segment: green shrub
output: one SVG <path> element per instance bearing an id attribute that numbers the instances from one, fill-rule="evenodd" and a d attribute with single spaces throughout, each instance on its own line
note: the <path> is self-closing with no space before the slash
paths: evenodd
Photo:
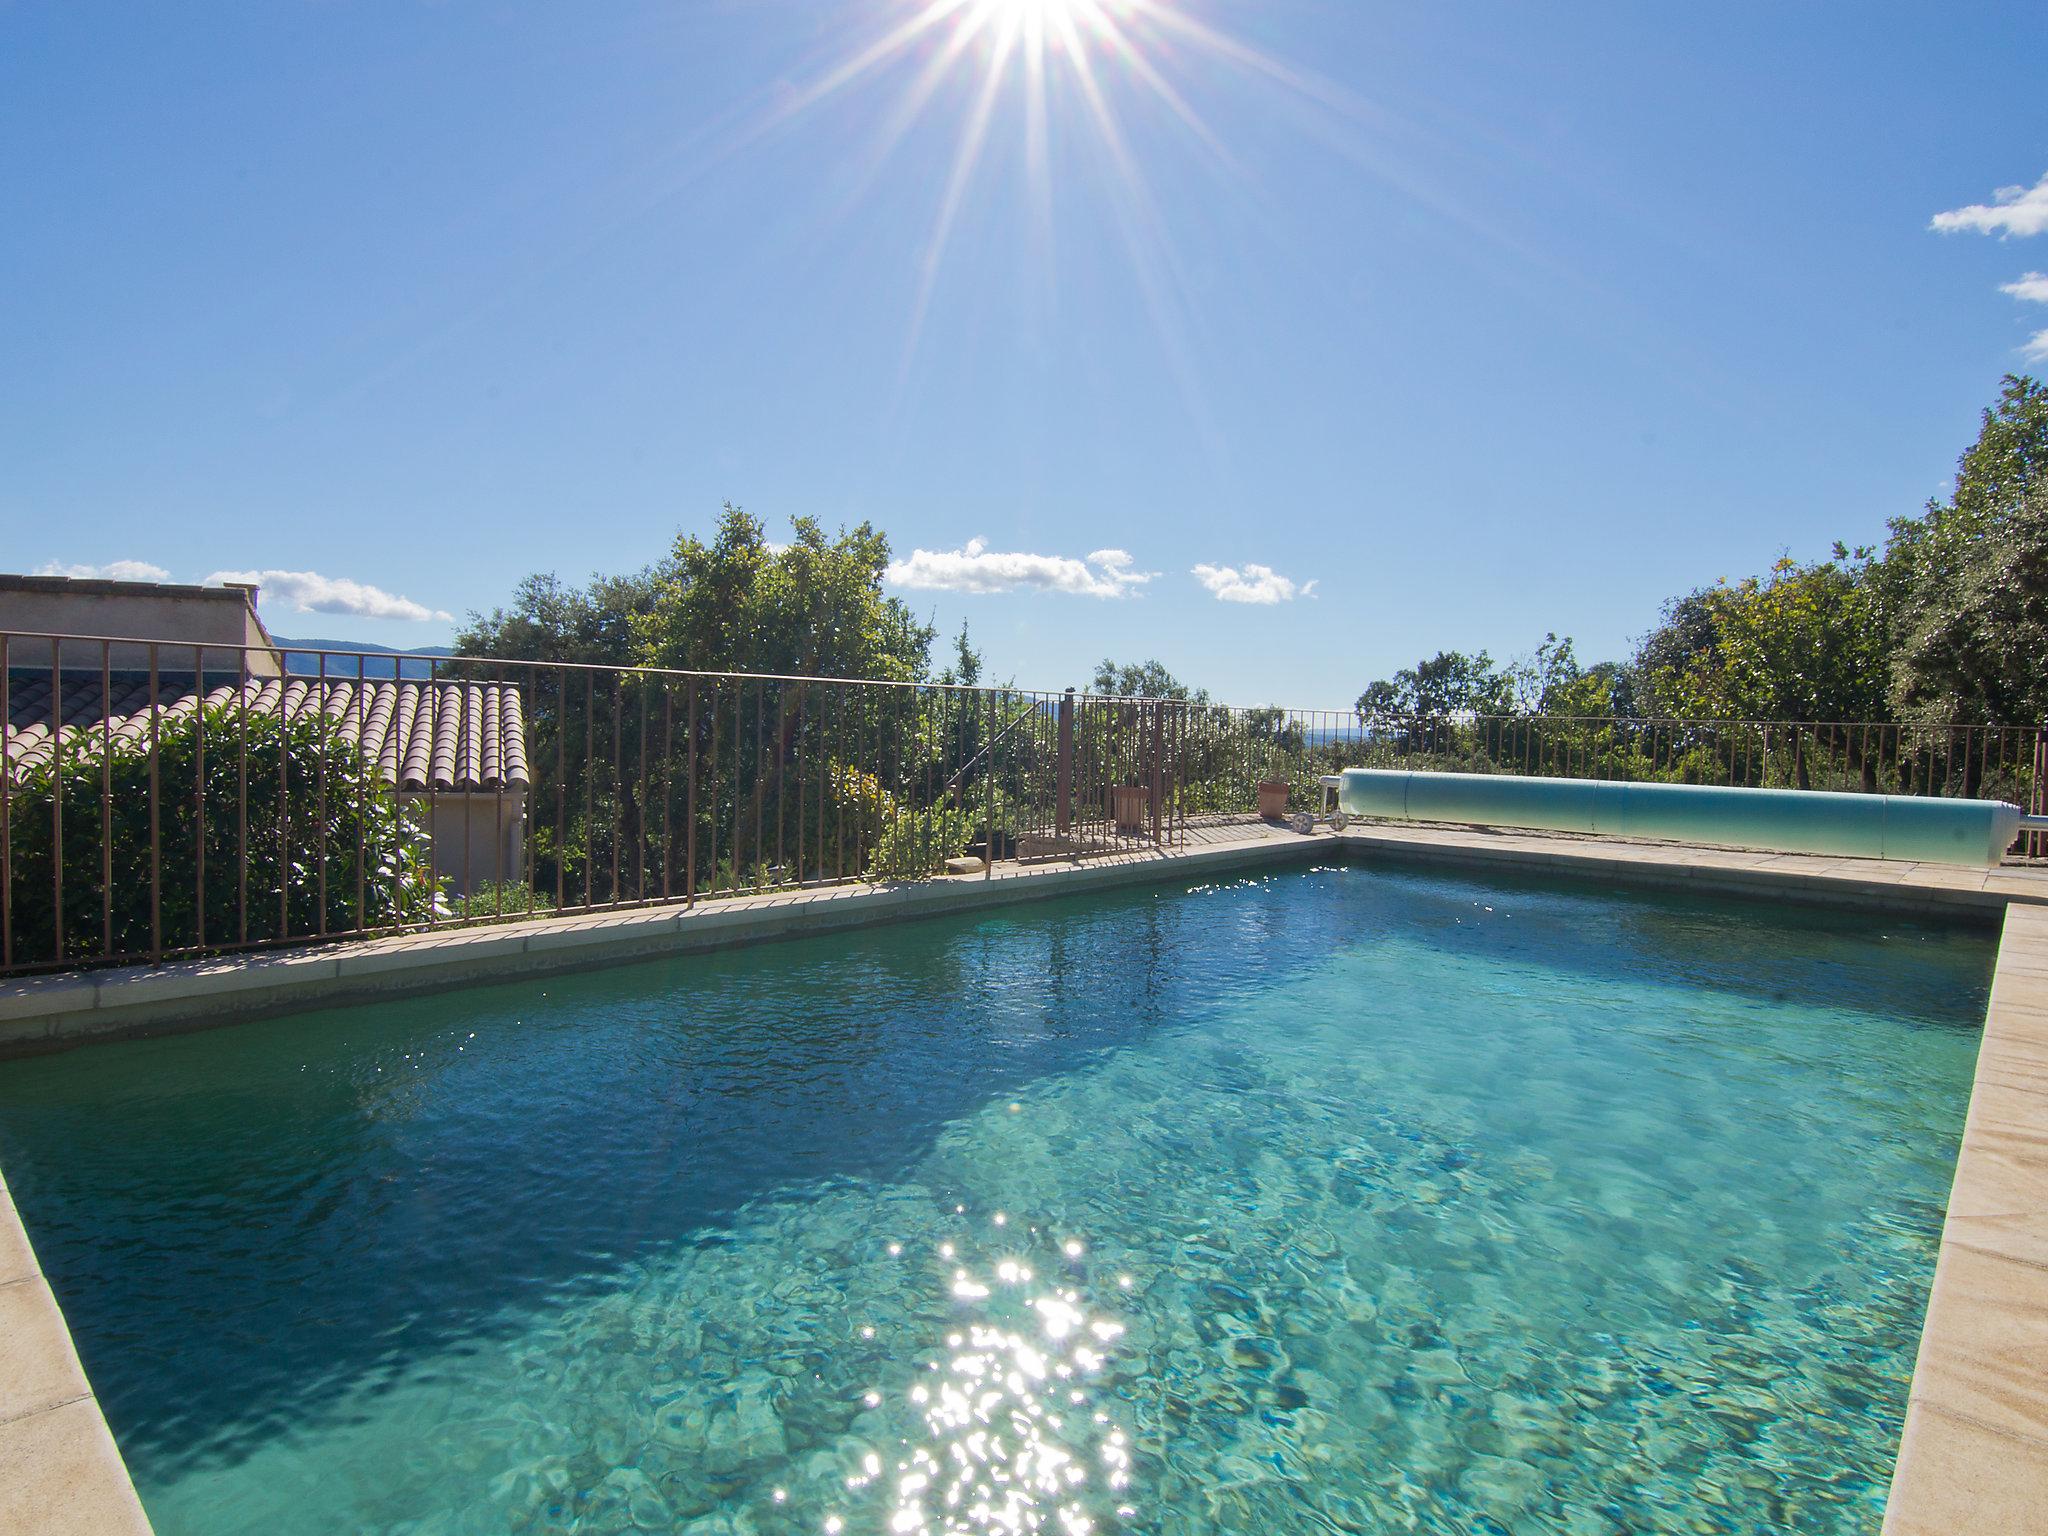
<path id="1" fill-rule="evenodd" d="M 866 873 L 870 879 L 913 879 L 941 872 L 947 859 L 965 854 L 970 842 L 982 836 L 984 815 L 981 810 L 942 805 L 901 814 L 882 830 L 870 856 Z"/>
<path id="2" fill-rule="evenodd" d="M 12 935 L 16 963 L 55 960 L 74 963 L 152 950 L 194 949 L 313 935 L 327 932 L 425 922 L 440 901 L 426 830 L 364 762 L 360 752 L 336 739 L 319 716 L 290 721 L 227 704 L 160 723 L 156 778 L 158 934 L 153 935 L 149 742 L 84 736 L 67 743 L 56 765 L 46 761 L 23 771 L 8 796 Z M 53 900 L 53 801 L 62 821 L 63 943 L 59 954 Z"/>
<path id="3" fill-rule="evenodd" d="M 455 919 L 552 915 L 556 909 L 553 897 L 522 881 L 486 882 L 479 882 L 473 891 L 451 900 L 448 914 Z"/>

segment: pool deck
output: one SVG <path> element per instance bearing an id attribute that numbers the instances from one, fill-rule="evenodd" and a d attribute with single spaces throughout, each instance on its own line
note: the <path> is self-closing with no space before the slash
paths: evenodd
<path id="1" fill-rule="evenodd" d="M 2015 904 L 2007 909 L 1983 1038 L 1883 1530 L 1889 1536 L 2048 1531 L 2048 908 Z"/>
<path id="2" fill-rule="evenodd" d="M 1738 851 L 1466 828 L 1371 825 L 1305 836 L 1258 824 L 1220 823 L 1195 829 L 1183 850 L 1147 851 L 889 886 L 852 885 L 333 944 L 242 957 L 0 981 L 0 1055 L 65 1048 L 100 1038 L 153 1034 L 404 994 L 973 911 L 1132 884 L 1193 882 L 1332 858 L 1575 876 L 1617 885 L 1700 891 L 1897 913 L 1958 916 L 2003 926 L 1989 1011 L 1884 1529 L 1888 1536 L 1978 1531 L 2048 1533 L 2048 868 L 1960 869 L 1946 866 Z M 145 1532 L 150 1528 L 12 1204 L 0 1182 L 0 1533 Z"/>
<path id="3" fill-rule="evenodd" d="M 54 1296 L 40 1271 L 4 1183 L 0 1180 L 0 1532 L 60 1536 L 119 1536 L 151 1530 L 114 1440 L 88 1384 Z"/>

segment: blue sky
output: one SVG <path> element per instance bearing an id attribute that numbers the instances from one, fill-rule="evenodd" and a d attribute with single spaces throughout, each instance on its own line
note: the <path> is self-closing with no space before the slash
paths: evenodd
<path id="1" fill-rule="evenodd" d="M 1094 659 L 1154 657 L 1230 699 L 1341 706 L 1369 679 L 1445 646 L 1523 654 L 1556 629 L 1588 658 L 1621 653 L 1677 591 L 1881 533 L 1943 488 L 1981 410 L 2047 323 L 2048 132 L 2048 6 L 1391 4 L 1351 0 L 965 0 L 834 90 L 823 89 L 929 0 L 763 0 L 555 5 L 11 3 L 0 8 L 0 564 L 19 571 L 142 562 L 188 581 L 227 571 L 270 571 L 264 610 L 278 631 L 429 645 L 537 568 L 572 576 L 639 566 L 732 499 L 781 528 L 792 513 L 883 526 L 899 554 L 896 589 L 949 631 L 967 618 L 999 673 L 1041 687 L 1082 681 Z M 1041 117 L 1021 41 L 1002 52 L 1013 9 L 1048 14 Z"/>

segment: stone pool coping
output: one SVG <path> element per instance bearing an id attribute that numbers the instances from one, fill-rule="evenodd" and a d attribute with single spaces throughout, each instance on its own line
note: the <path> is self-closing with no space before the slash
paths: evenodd
<path id="1" fill-rule="evenodd" d="M 1366 863 L 1426 863 L 1575 875 L 1628 885 L 1701 891 L 2004 923 L 1987 1022 L 1884 1527 L 1888 1536 L 1971 1530 L 2048 1530 L 2048 869 L 1969 870 L 1906 863 L 1758 853 L 1463 828 L 1364 826 L 1306 837 L 1262 826 L 1167 855 L 1145 853 L 890 886 L 854 886 L 484 927 L 161 966 L 20 979 L 0 985 L 0 1056 L 412 993 L 981 909 L 1111 887 L 1298 864 L 1337 854 Z M 0 1533 L 148 1532 L 149 1525 L 14 1208 L 0 1181 Z"/>
<path id="2" fill-rule="evenodd" d="M 42 1275 L 4 1183 L 0 1179 L 0 1533 L 44 1533 L 48 1536 L 146 1536 L 151 1529 L 113 1438 L 89 1386 L 55 1298 Z"/>
<path id="3" fill-rule="evenodd" d="M 1883 1528 L 1885 1536 L 1948 1536 L 1964 1532 L 2022 1533 L 2048 1530 L 2048 908 L 2017 903 L 2007 907 L 1978 1061 Z"/>

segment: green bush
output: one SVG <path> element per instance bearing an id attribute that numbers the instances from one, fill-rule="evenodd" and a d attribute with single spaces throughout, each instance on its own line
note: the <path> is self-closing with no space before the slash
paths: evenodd
<path id="1" fill-rule="evenodd" d="M 501 882 L 479 882 L 475 889 L 465 895 L 452 899 L 449 916 L 460 919 L 553 915 L 555 908 L 553 897 L 524 882 L 510 880 Z"/>
<path id="2" fill-rule="evenodd" d="M 914 879 L 942 872 L 947 859 L 965 854 L 970 843 L 983 835 L 984 811 L 943 805 L 904 813 L 884 827 L 872 851 L 866 872 L 869 879 Z"/>
<path id="3" fill-rule="evenodd" d="M 212 947 L 427 921 L 440 903 L 427 832 L 362 759 L 317 716 L 290 721 L 226 704 L 160 723 L 156 775 L 158 932 L 153 935 L 149 742 L 85 736 L 67 743 L 57 764 L 46 761 L 24 770 L 9 795 L 12 935 L 16 962 L 87 962 L 113 955 Z M 63 942 L 59 953 L 53 893 L 53 802 L 62 820 Z"/>

